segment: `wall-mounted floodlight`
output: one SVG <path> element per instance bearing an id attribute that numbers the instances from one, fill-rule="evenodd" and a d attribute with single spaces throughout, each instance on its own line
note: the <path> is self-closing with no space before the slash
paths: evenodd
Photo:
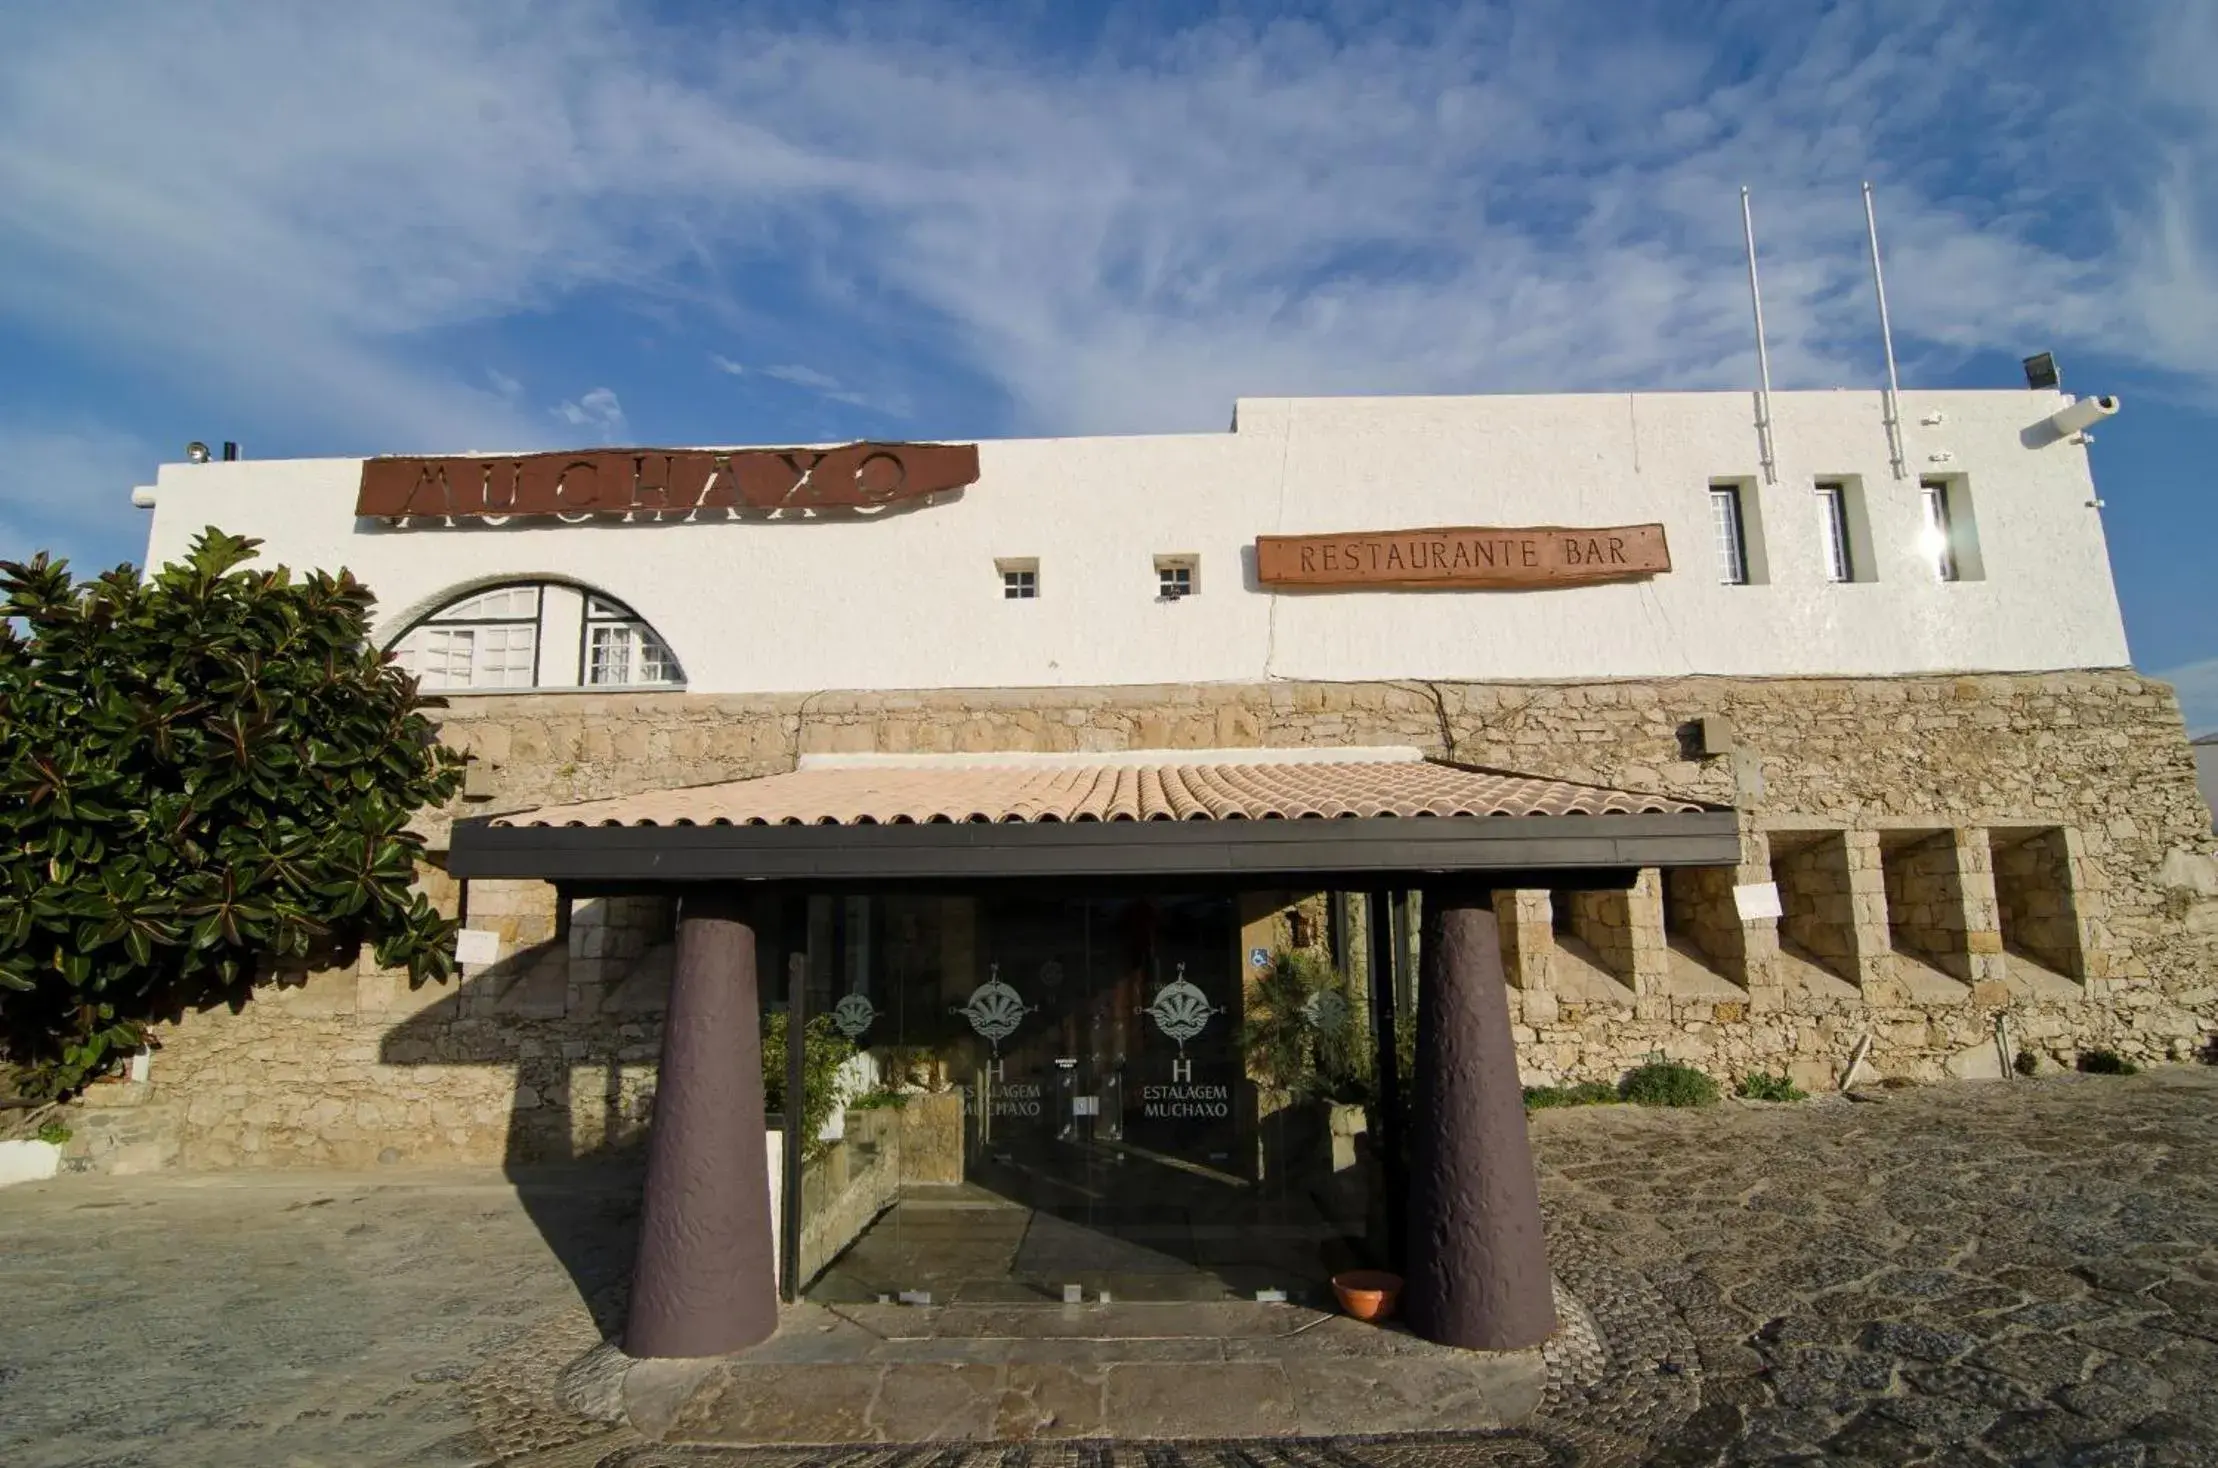
<path id="1" fill-rule="evenodd" d="M 196 464 L 203 464 L 210 461 L 211 454 L 208 444 L 195 440 L 186 444 L 185 451 L 188 462 Z"/>
<path id="2" fill-rule="evenodd" d="M 2043 352 L 2025 358 L 2022 363 L 2028 389 L 2033 390 L 2052 390 L 2060 388 L 2060 375 L 2053 353 Z"/>

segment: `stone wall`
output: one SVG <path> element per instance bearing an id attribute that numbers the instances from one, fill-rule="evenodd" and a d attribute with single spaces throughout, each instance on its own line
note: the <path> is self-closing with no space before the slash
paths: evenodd
<path id="1" fill-rule="evenodd" d="M 1698 953 L 1703 961 L 1731 982 L 1746 986 L 1748 966 L 1746 925 L 1738 918 L 1734 895 L 1737 873 L 1733 868 L 1692 868 L 1661 873 L 1666 938 L 1678 940 Z"/>
<path id="2" fill-rule="evenodd" d="M 1997 1016 L 2052 1065 L 2096 1045 L 2145 1061 L 2188 1055 L 2218 1026 L 2218 861 L 2170 690 L 2122 670 L 2047 675 L 1767 681 L 1703 678 L 1632 683 L 1505 685 L 1307 683 L 728 697 L 659 693 L 458 697 L 442 716 L 444 737 L 476 761 L 475 798 L 425 822 L 438 849 L 447 818 L 785 771 L 803 751 L 1085 750 L 1411 744 L 1462 762 L 1733 803 L 1743 814 L 1740 865 L 1667 885 L 1651 871 L 1631 893 L 1581 896 L 1576 924 L 1621 972 L 1631 999 L 1554 992 L 1548 893 L 1502 894 L 1505 950 L 1527 1079 L 1609 1077 L 1657 1052 L 1730 1076 L 1761 1068 L 1831 1085 L 1861 1038 L 1882 1075 L 1991 1074 Z M 664 905 L 650 901 L 582 903 L 563 921 L 546 886 L 476 882 L 467 892 L 469 923 L 502 932 L 503 960 L 456 983 L 419 990 L 371 965 L 282 984 L 237 1013 L 198 1015 L 164 1033 L 142 1100 L 178 1129 L 163 1156 L 190 1166 L 580 1156 L 635 1140 L 647 1114 L 667 970 Z M 1742 923 L 1728 909 L 1732 885 L 1779 879 L 1787 917 Z M 1703 757 L 1689 722 L 1720 715 L 1735 732 L 1732 752 Z M 435 872 L 425 884 L 450 913 L 463 895 Z"/>
<path id="3" fill-rule="evenodd" d="M 468 920 L 503 934 L 503 960 L 446 983 L 412 987 L 405 974 L 381 970 L 366 950 L 354 968 L 289 975 L 263 990 L 238 1014 L 221 1009 L 193 1015 L 163 1030 L 144 1085 L 114 1083 L 93 1088 L 87 1099 L 118 1123 L 80 1126 L 70 1145 L 77 1161 L 106 1169 L 121 1126 L 133 1128 L 131 1156 L 192 1168 L 279 1165 L 367 1166 L 382 1163 L 545 1163 L 592 1156 L 637 1143 L 649 1118 L 669 976 L 669 945 L 653 943 L 666 903 L 580 901 L 560 934 L 552 890 L 540 884 L 480 882 L 468 888 Z M 422 884 L 444 912 L 456 912 L 460 888 L 438 871 L 426 870 Z M 630 949 L 628 961 L 605 956 Z"/>
<path id="4" fill-rule="evenodd" d="M 1770 835 L 1771 877 L 1780 892 L 1782 915 L 1776 931 L 1781 948 L 1796 958 L 1852 985 L 1858 984 L 1863 970 L 1864 935 L 1885 929 L 1884 892 L 1861 899 L 1850 860 L 1850 845 L 1843 832 L 1780 832 Z"/>
<path id="5" fill-rule="evenodd" d="M 2087 917 L 2068 897 L 2075 886 L 2074 871 L 2087 869 L 2079 833 L 2067 827 L 2025 832 L 1990 831 L 1992 873 L 1996 891 L 1999 925 L 2006 951 L 2020 953 L 2073 980 L 2085 979 L 2084 956 L 2087 944 Z"/>
<path id="6" fill-rule="evenodd" d="M 1636 900 L 1637 894 L 1623 891 L 1605 890 L 1550 893 L 1552 925 L 1557 904 L 1568 904 L 1567 932 L 1589 948 L 1607 972 L 1637 990 L 1639 975 L 1654 970 L 1654 956 L 1661 944 L 1660 922 L 1651 926 L 1638 920 L 1648 915 L 1645 905 Z"/>
<path id="7" fill-rule="evenodd" d="M 1881 841 L 1882 871 L 1890 940 L 1896 952 L 1925 960 L 1952 977 L 1967 983 L 1971 980 L 1964 875 L 1958 867 L 1959 850 L 1953 831 L 1899 833 L 1899 839 Z"/>

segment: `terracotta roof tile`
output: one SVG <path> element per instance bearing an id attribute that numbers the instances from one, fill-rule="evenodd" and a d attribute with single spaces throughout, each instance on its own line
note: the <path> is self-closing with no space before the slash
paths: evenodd
<path id="1" fill-rule="evenodd" d="M 1179 751 L 1163 751 L 1161 763 L 936 763 L 922 756 L 916 762 L 803 768 L 790 773 L 520 812 L 494 818 L 498 826 L 798 825 L 1461 816 L 1616 815 L 1698 812 L 1705 806 L 1679 799 L 1515 774 L 1485 771 L 1417 758 L 1241 762 L 1237 757 L 1183 763 Z"/>

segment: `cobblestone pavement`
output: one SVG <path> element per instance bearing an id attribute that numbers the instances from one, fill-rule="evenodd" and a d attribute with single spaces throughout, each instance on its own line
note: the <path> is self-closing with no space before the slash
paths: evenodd
<path id="1" fill-rule="evenodd" d="M 1519 1430 L 1473 1437 L 1280 1443 L 764 1451 L 671 1449 L 554 1405 L 563 1368 L 589 1350 L 620 1299 L 636 1185 L 610 1173 L 544 1180 L 526 1188 L 442 1174 L 61 1180 L 0 1193 L 0 1461 L 13 1465 L 502 1464 L 511 1468 L 1168 1468 L 1487 1468 L 1491 1465 L 1897 1464 L 2218 1465 L 2218 1070 L 2180 1067 L 2130 1079 L 2084 1077 L 1874 1093 L 1879 1098 L 1668 1113 L 1616 1107 L 1540 1114 L 1534 1125 L 1558 1278 L 1591 1322 L 1553 1347 L 1543 1412 Z"/>

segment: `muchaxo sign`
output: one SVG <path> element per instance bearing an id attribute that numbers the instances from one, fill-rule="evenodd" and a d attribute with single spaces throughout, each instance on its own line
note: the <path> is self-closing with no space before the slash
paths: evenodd
<path id="1" fill-rule="evenodd" d="M 1259 536 L 1256 541 L 1258 581 L 1264 586 L 1331 589 L 1463 589 L 1522 588 L 1623 580 L 1670 571 L 1671 563 L 1661 523 L 1611 527 L 1452 527 L 1292 536 Z"/>
<path id="2" fill-rule="evenodd" d="M 972 484 L 980 473 L 975 444 L 907 444 L 864 442 L 827 449 L 760 449 L 725 451 L 629 449 L 503 457 L 373 458 L 363 463 L 356 514 L 365 517 L 439 517 L 463 519 L 652 513 L 686 514 L 698 510 L 804 511 L 827 508 L 867 510 Z"/>

